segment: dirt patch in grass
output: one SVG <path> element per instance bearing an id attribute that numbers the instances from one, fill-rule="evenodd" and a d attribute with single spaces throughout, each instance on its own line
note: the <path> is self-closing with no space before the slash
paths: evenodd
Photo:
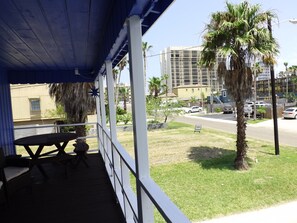
<path id="1" fill-rule="evenodd" d="M 199 133 L 192 131 L 195 129 L 187 125 L 179 128 L 170 128 L 162 130 L 149 131 L 148 134 L 149 159 L 151 165 L 165 164 L 172 163 L 177 163 L 201 159 L 203 160 L 218 157 L 229 151 L 235 150 L 235 141 L 234 136 L 222 133 L 219 134 L 215 131 L 204 129 Z M 133 132 L 118 132 L 118 138 L 121 143 L 128 151 L 131 156 L 134 157 L 134 153 L 132 145 L 133 137 Z"/>

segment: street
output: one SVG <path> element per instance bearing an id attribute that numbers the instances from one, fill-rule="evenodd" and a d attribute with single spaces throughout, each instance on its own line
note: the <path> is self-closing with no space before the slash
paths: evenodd
<path id="1" fill-rule="evenodd" d="M 195 125 L 195 124 L 200 123 L 202 126 L 202 128 L 209 128 L 231 133 L 236 134 L 236 120 L 233 114 L 217 114 L 197 116 L 186 114 L 188 115 L 179 116 L 174 119 L 177 121 Z M 297 134 L 297 120 L 295 119 L 290 120 L 286 119 L 278 118 L 278 125 L 279 145 L 285 145 L 297 147 L 297 142 L 296 138 Z M 269 141 L 274 143 L 274 135 L 273 120 L 269 120 L 256 124 L 248 124 L 246 134 L 247 132 L 247 137 L 263 140 Z"/>

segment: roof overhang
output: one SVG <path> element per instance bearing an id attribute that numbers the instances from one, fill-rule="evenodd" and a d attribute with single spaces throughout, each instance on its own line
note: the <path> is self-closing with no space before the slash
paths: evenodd
<path id="1" fill-rule="evenodd" d="M 126 21 L 130 16 L 137 15 L 141 18 L 142 24 L 142 34 L 146 32 L 173 1 L 173 0 L 93 0 L 50 0 L 7 0 L 0 2 L 0 29 L 1 33 L 0 42 L 0 67 L 7 71 L 10 83 L 45 83 L 93 81 L 104 66 L 105 60 L 110 60 L 114 66 L 128 53 L 128 42 Z"/>

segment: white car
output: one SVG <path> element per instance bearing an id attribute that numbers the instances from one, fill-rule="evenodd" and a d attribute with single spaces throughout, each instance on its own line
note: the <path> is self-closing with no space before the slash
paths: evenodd
<path id="1" fill-rule="evenodd" d="M 258 101 L 257 100 L 256 105 L 261 106 L 267 107 L 271 107 L 271 104 L 267 103 L 263 101 Z"/>
<path id="2" fill-rule="evenodd" d="M 291 108 L 286 108 L 288 109 L 284 110 L 282 114 L 284 119 L 290 118 L 292 119 L 296 119 L 297 117 L 297 107 L 289 107 Z"/>
<path id="3" fill-rule="evenodd" d="M 201 112 L 203 110 L 202 107 L 198 106 L 193 106 L 189 108 L 184 108 L 184 111 L 187 113 Z"/>
<path id="4" fill-rule="evenodd" d="M 248 105 L 248 103 L 244 105 L 244 112 L 245 116 L 248 116 L 248 114 L 252 115 L 253 111 L 253 107 L 254 105 L 249 103 Z"/>

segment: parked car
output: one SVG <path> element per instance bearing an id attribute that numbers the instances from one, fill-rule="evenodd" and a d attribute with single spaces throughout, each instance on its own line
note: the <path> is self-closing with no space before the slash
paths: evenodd
<path id="1" fill-rule="evenodd" d="M 230 114 L 231 113 L 232 114 L 233 113 L 233 109 L 232 105 L 228 104 L 225 104 L 223 108 L 223 114 Z"/>
<path id="2" fill-rule="evenodd" d="M 284 110 L 282 114 L 284 119 L 290 118 L 292 119 L 296 119 L 297 117 L 297 107 L 289 107 L 291 108 L 286 108 L 288 109 Z"/>
<path id="3" fill-rule="evenodd" d="M 257 100 L 256 105 L 266 107 L 271 107 L 271 104 L 267 103 L 263 101 L 258 101 Z"/>
<path id="4" fill-rule="evenodd" d="M 253 106 L 255 105 L 246 103 L 244 106 L 244 112 L 245 116 L 252 115 L 253 113 Z"/>
<path id="5" fill-rule="evenodd" d="M 184 108 L 184 111 L 187 113 L 201 112 L 203 110 L 202 107 L 198 106 L 193 106 L 189 108 Z"/>

